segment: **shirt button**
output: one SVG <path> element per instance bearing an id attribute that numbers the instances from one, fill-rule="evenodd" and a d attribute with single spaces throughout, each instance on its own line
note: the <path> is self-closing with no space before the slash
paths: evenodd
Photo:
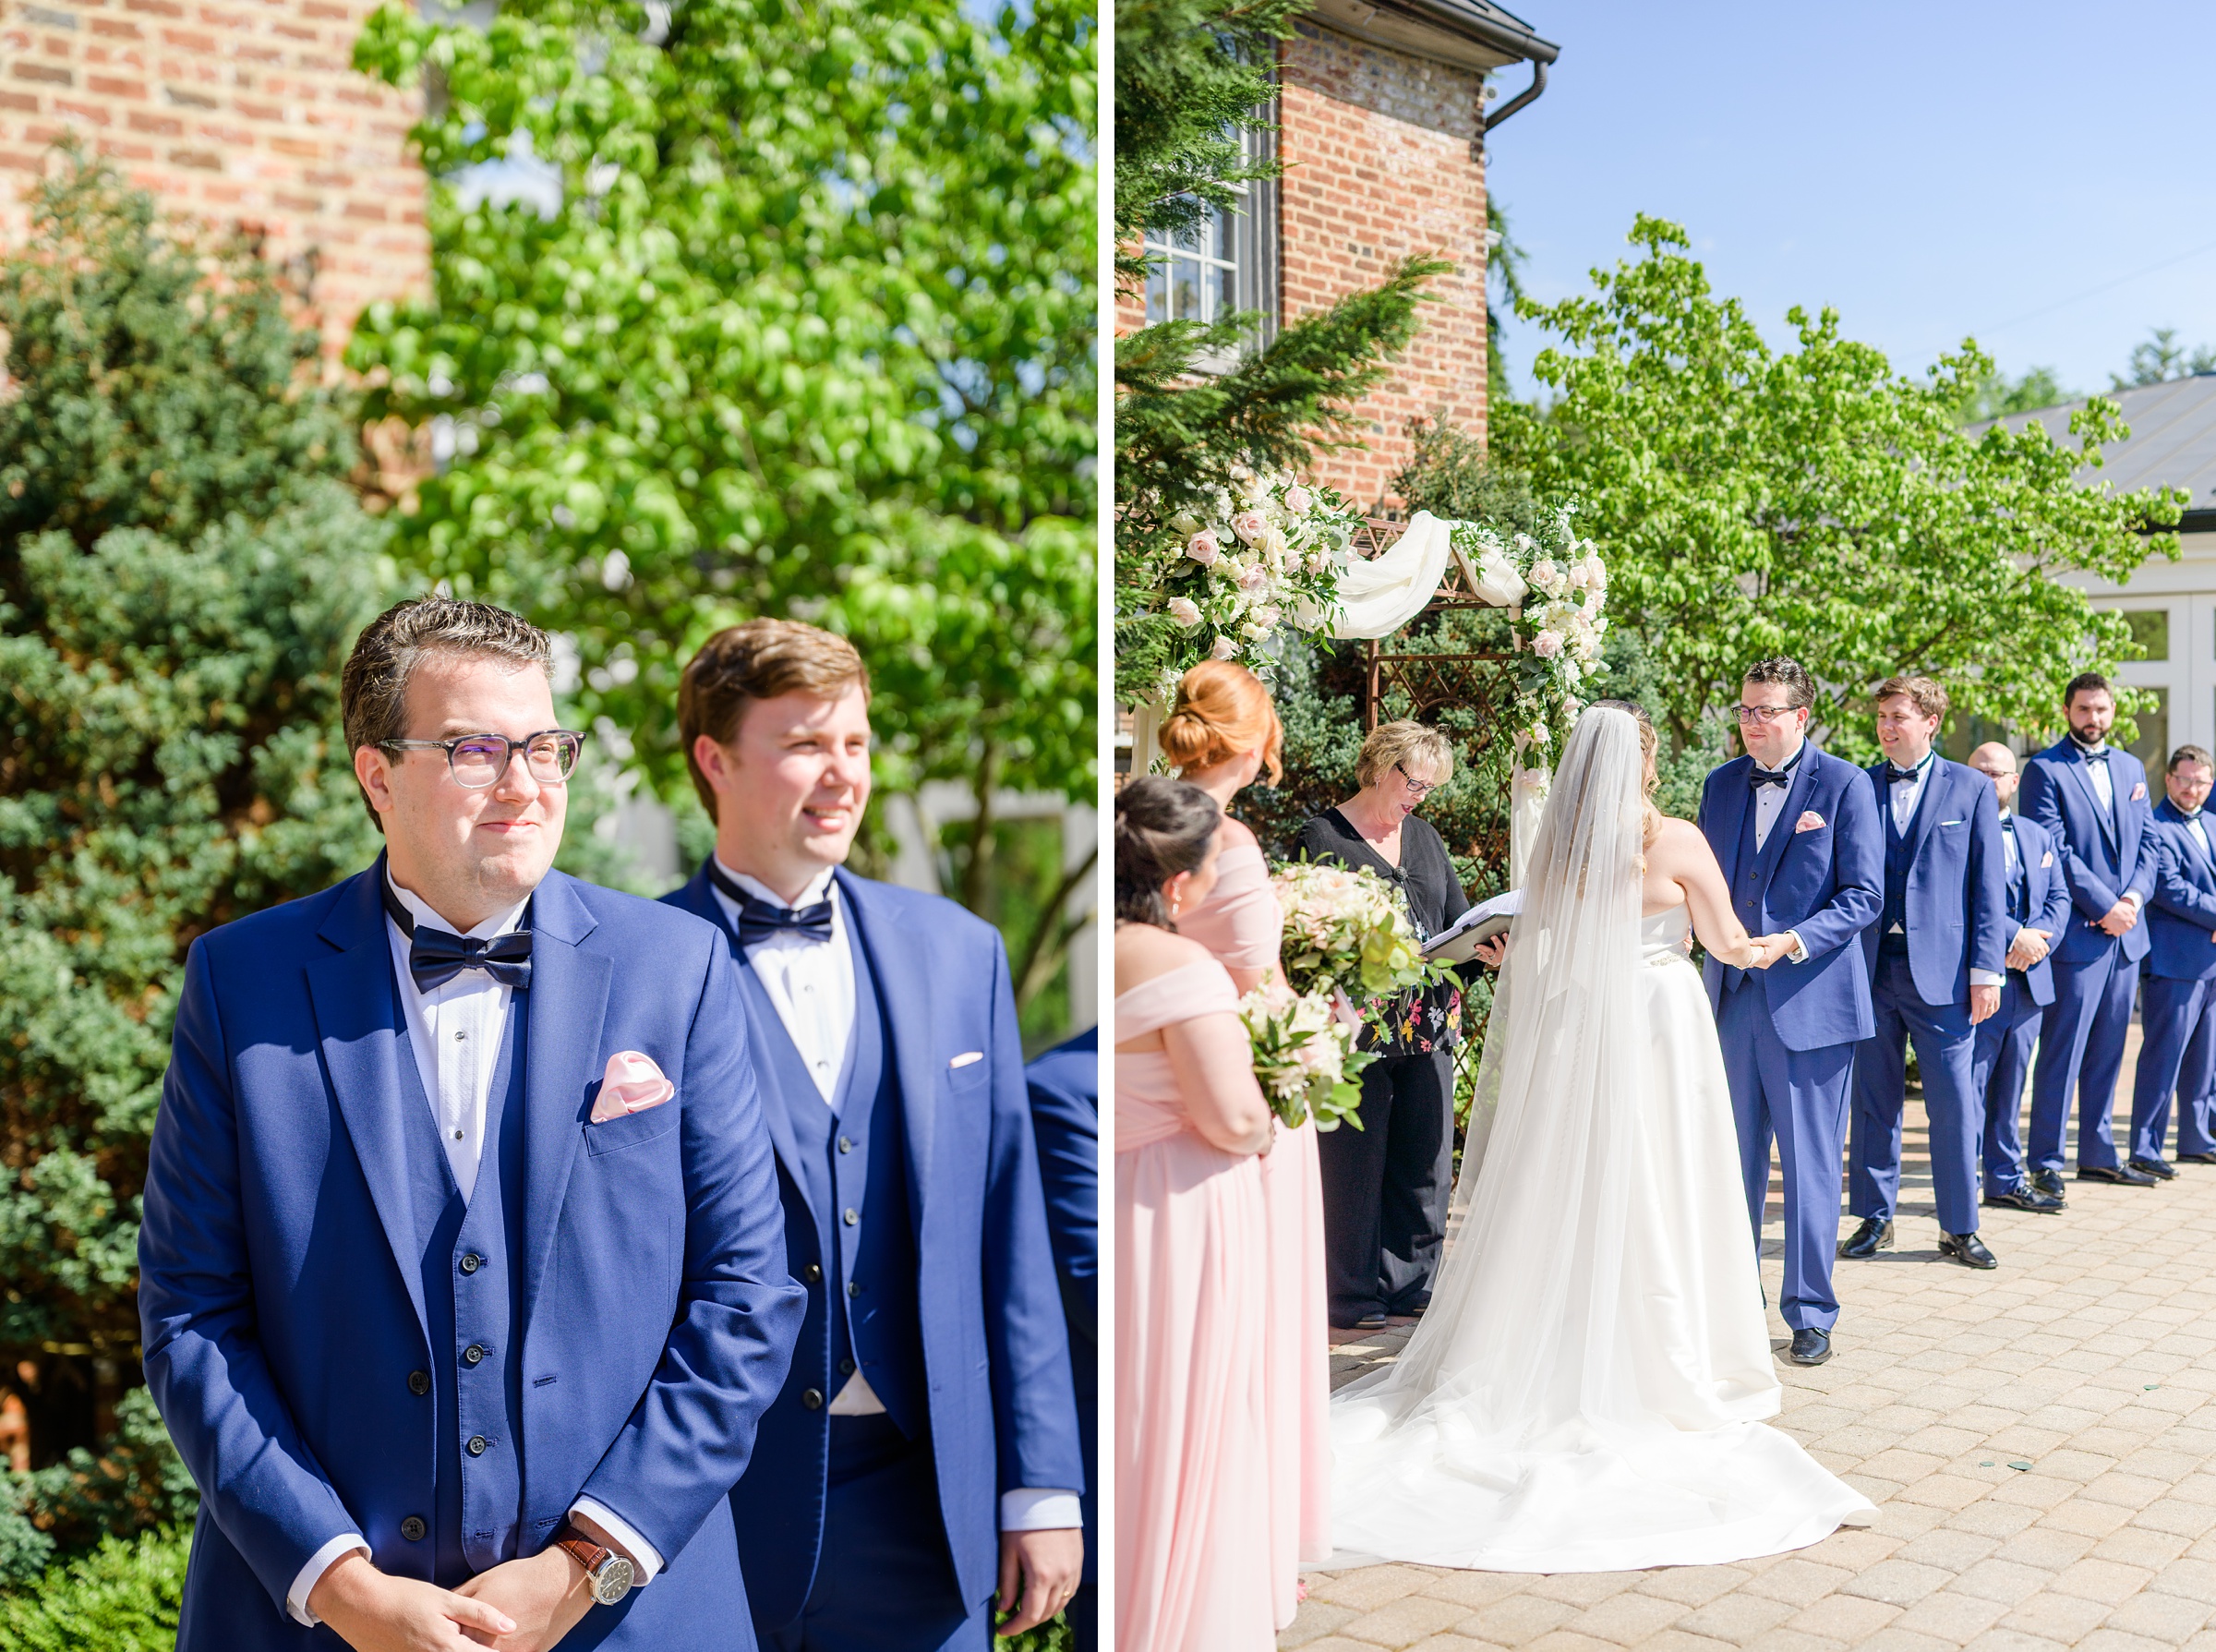
<path id="1" fill-rule="evenodd" d="M 802 1279 L 809 1284 L 822 1283 L 823 1270 L 819 1264 L 812 1263 L 806 1265 L 802 1272 Z"/>
<path id="2" fill-rule="evenodd" d="M 400 1531 L 404 1539 L 413 1542 L 422 1541 L 428 1531 L 427 1524 L 421 1517 L 411 1515 L 401 1521 Z"/>
<path id="3" fill-rule="evenodd" d="M 475 1273 L 482 1264 L 482 1259 L 476 1253 L 467 1253 L 460 1260 L 459 1265 L 461 1272 L 466 1275 Z"/>
<path id="4" fill-rule="evenodd" d="M 472 1436 L 465 1446 L 470 1455 L 475 1456 L 482 1455 L 488 1448 L 488 1442 L 484 1436 Z"/>
<path id="5" fill-rule="evenodd" d="M 859 1212 L 849 1206 L 843 1212 L 843 1221 L 845 1224 L 849 1226 L 857 1224 L 859 1221 Z"/>
<path id="6" fill-rule="evenodd" d="M 483 1345 L 473 1344 L 464 1352 L 462 1358 L 465 1364 L 473 1367 L 481 1362 L 486 1357 L 488 1351 Z"/>
<path id="7" fill-rule="evenodd" d="M 407 1384 L 412 1393 L 420 1396 L 428 1394 L 432 1387 L 430 1375 L 426 1371 L 417 1370 L 410 1373 L 407 1379 Z"/>
<path id="8" fill-rule="evenodd" d="M 465 1041 L 467 1035 L 466 1031 L 462 1030 L 457 1030 L 454 1035 L 456 1042 Z"/>
<path id="9" fill-rule="evenodd" d="M 824 1395 L 820 1390 L 812 1387 L 803 1391 L 801 1401 L 804 1407 L 813 1411 L 820 1408 L 824 1402 Z"/>
<path id="10" fill-rule="evenodd" d="M 462 1129 L 456 1128 L 453 1133 L 453 1140 L 460 1141 L 464 1139 L 464 1134 Z"/>

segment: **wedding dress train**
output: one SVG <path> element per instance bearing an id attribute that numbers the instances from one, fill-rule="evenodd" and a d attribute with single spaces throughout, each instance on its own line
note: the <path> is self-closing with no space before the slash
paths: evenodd
<path id="1" fill-rule="evenodd" d="M 1472 1569 L 1553 1573 L 1723 1562 L 1796 1549 L 1875 1514 L 1872 1504 L 1766 1423 L 1782 1403 L 1764 1319 L 1721 1055 L 1701 978 L 1684 954 L 1691 922 L 1685 907 L 1639 919 L 1639 756 L 1636 725 L 1624 712 L 1592 708 L 1572 733 L 1534 851 L 1515 940 L 1496 995 L 1456 1204 L 1464 1211 L 1425 1316 L 1398 1361 L 1333 1396 L 1333 1539 L 1339 1552 Z"/>

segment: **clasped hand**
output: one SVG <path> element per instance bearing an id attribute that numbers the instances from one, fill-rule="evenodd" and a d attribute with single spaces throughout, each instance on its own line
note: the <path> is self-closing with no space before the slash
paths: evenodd
<path id="1" fill-rule="evenodd" d="M 2011 970 L 2023 971 L 2033 967 L 2045 958 L 2050 948 L 2050 937 L 2046 932 L 2027 928 L 2018 931 L 2005 957 L 2005 967 Z"/>
<path id="2" fill-rule="evenodd" d="M 498 1564 L 451 1591 L 422 1581 L 382 1574 L 359 1550 L 332 1564 L 310 1592 L 307 1607 L 356 1652 L 452 1652 L 473 1646 L 494 1646 L 505 1652 L 548 1652 L 580 1621 L 592 1604 L 580 1566 L 564 1550 L 550 1547 L 536 1555 Z"/>
<path id="3" fill-rule="evenodd" d="M 2120 898 L 2098 922 L 2098 926 L 2110 936 L 2121 936 L 2134 928 L 2138 921 L 2138 902 Z"/>

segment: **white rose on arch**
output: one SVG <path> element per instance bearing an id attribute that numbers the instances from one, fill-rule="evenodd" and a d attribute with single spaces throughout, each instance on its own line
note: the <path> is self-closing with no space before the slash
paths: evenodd
<path id="1" fill-rule="evenodd" d="M 1171 618 L 1182 628 L 1190 630 L 1197 627 L 1202 621 L 1201 611 L 1197 604 L 1186 597 L 1178 597 L 1170 598 L 1167 604 L 1167 610 Z"/>
<path id="2" fill-rule="evenodd" d="M 1215 639 L 1211 651 L 1211 657 L 1221 661 L 1234 659 L 1240 651 L 1237 642 L 1230 635 L 1219 633 Z"/>

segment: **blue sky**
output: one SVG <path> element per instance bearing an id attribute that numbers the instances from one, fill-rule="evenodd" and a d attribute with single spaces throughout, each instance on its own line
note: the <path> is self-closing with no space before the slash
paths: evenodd
<path id="1" fill-rule="evenodd" d="M 1588 270 L 1626 256 L 1623 235 L 1641 210 L 1682 223 L 1717 292 L 1740 296 L 1774 344 L 1787 342 L 1783 313 L 1794 304 L 1836 307 L 1848 334 L 1883 348 L 1897 368 L 1920 374 L 1943 348 L 1972 333 L 2010 374 L 2047 364 L 2076 390 L 2102 390 L 2151 325 L 2177 327 L 2183 344 L 2216 344 L 2216 141 L 2211 141 L 2210 77 L 2216 65 L 2216 4 L 1959 0 L 1815 6 L 1790 0 L 1509 0 L 1540 34 L 1562 47 L 1546 94 L 1491 134 L 1489 184 L 1527 255 L 1527 290 L 1544 299 L 1589 289 Z M 1532 393 L 1528 365 L 1544 342 L 1533 326 L 1513 324 L 1505 346 L 1516 392 Z M 1519 66 L 1498 77 L 1504 102 L 1529 78 Z"/>

